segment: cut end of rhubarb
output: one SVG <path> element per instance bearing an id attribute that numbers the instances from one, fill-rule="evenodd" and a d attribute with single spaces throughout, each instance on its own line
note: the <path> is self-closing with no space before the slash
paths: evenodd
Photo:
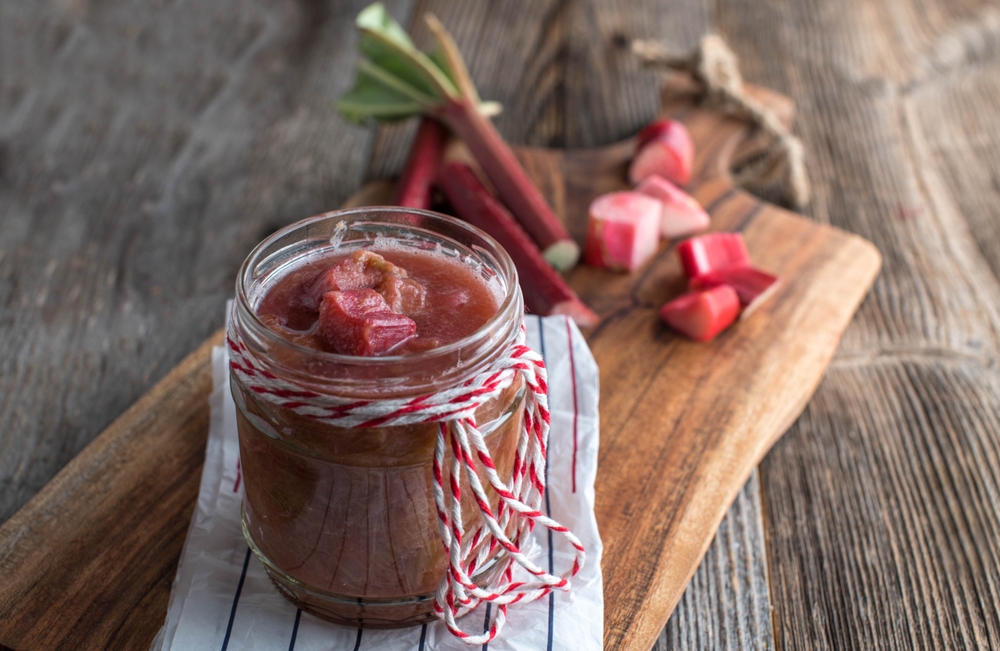
<path id="1" fill-rule="evenodd" d="M 571 240 L 561 240 L 552 244 L 542 252 L 545 260 L 558 271 L 563 272 L 573 268 L 577 263 L 580 257 L 580 249 L 576 242 Z"/>
<path id="2" fill-rule="evenodd" d="M 675 140 L 683 147 L 693 149 L 693 143 L 688 130 L 682 122 L 667 118 L 660 118 L 650 123 L 640 131 L 636 139 L 636 152 L 640 150 L 651 141 L 662 138 Z"/>
<path id="3" fill-rule="evenodd" d="M 782 282 L 780 278 L 775 276 L 769 276 L 774 279 L 767 288 L 744 306 L 739 317 L 742 320 L 747 318 L 753 314 L 761 305 L 766 304 L 772 295 L 776 293 L 781 286 Z"/>
<path id="4" fill-rule="evenodd" d="M 694 234 L 706 230 L 710 224 L 709 215 L 695 199 L 669 181 L 656 174 L 652 174 L 643 180 L 636 188 L 636 192 L 650 196 L 660 201 L 663 205 L 661 215 L 661 234 L 668 239 L 674 239 Z"/>

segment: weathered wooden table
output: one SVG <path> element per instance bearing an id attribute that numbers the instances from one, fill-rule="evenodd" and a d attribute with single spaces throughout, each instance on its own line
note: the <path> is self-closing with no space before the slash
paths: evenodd
<path id="1" fill-rule="evenodd" d="M 795 97 L 816 193 L 807 214 L 872 239 L 884 254 L 883 272 L 853 323 L 826 378 L 806 411 L 765 460 L 732 508 L 659 644 L 659 648 L 1000 648 L 1000 377 L 995 362 L 1000 343 L 1000 93 L 1000 9 L 988 1 L 696 2 L 512 2 L 388 2 L 393 14 L 412 23 L 429 8 L 453 30 L 484 96 L 505 104 L 497 126 L 511 142 L 577 147 L 608 143 L 633 133 L 658 110 L 658 82 L 627 51 L 631 38 L 653 38 L 682 53 L 706 31 L 719 31 L 741 57 L 746 79 Z M 223 322 L 221 306 L 231 291 L 237 265 L 254 243 L 279 226 L 338 205 L 365 180 L 397 171 L 408 145 L 409 128 L 362 131 L 333 116 L 332 101 L 351 84 L 355 54 L 354 16 L 364 3 L 291 2 L 109 3 L 81 0 L 35 3 L 0 0 L 0 418 L 0 518 L 5 521 L 96 435 Z M 142 647 L 144 631 L 128 630 L 110 636 L 121 649 Z"/>

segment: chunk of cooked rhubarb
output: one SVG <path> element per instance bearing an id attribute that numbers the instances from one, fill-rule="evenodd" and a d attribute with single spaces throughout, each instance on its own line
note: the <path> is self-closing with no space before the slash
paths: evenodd
<path id="1" fill-rule="evenodd" d="M 700 232 L 708 228 L 710 221 L 709 216 L 697 201 L 692 197 L 672 183 L 657 174 L 652 174 L 641 181 L 635 191 L 652 197 L 658 200 L 663 204 L 660 223 L 662 236 L 672 239 L 689 235 Z"/>
<path id="2" fill-rule="evenodd" d="M 384 297 L 392 310 L 404 313 L 412 313 L 423 306 L 425 292 L 423 286 L 408 278 L 407 271 L 393 264 L 380 255 L 369 250 L 359 250 L 346 257 L 335 265 L 319 273 L 302 298 L 303 305 L 317 310 L 325 295 L 331 291 L 373 289 Z"/>
<path id="3" fill-rule="evenodd" d="M 680 257 L 685 275 L 690 279 L 717 270 L 737 266 L 750 266 L 750 258 L 742 233 L 716 232 L 693 237 L 682 242 L 677 245 L 677 251 Z"/>
<path id="4" fill-rule="evenodd" d="M 315 332 L 320 341 L 326 349 L 339 354 L 361 356 L 373 356 L 386 352 L 415 334 L 417 324 L 407 316 L 394 312 L 381 294 L 370 288 L 366 289 L 330 291 L 325 294 L 319 308 L 319 317 Z"/>
<path id="5" fill-rule="evenodd" d="M 684 124 L 675 120 L 663 119 L 653 122 L 642 130 L 637 139 L 636 153 L 629 169 L 629 178 L 633 186 L 652 174 L 656 174 L 680 185 L 687 185 L 690 180 L 694 154 L 693 140 Z"/>
<path id="6" fill-rule="evenodd" d="M 708 289 L 689 292 L 665 304 L 660 311 L 661 318 L 670 326 L 688 337 L 697 341 L 710 341 L 735 321 L 740 311 L 740 303 L 736 291 L 727 285 L 721 285 Z"/>
<path id="7" fill-rule="evenodd" d="M 748 266 L 735 266 L 716 270 L 691 278 L 689 282 L 689 288 L 693 290 L 708 289 L 723 285 L 732 287 L 736 292 L 743 308 L 741 318 L 747 317 L 775 291 L 779 285 L 779 278 L 758 269 Z"/>
<path id="8" fill-rule="evenodd" d="M 609 193 L 596 198 L 590 205 L 584 257 L 585 264 L 617 271 L 634 271 L 656 253 L 659 242 L 661 203 L 657 200 L 642 194 L 626 191 Z"/>
<path id="9" fill-rule="evenodd" d="M 413 314 L 424 307 L 426 291 L 424 287 L 413 280 L 396 275 L 387 275 L 374 289 L 383 296 L 390 308 L 395 312 L 405 314 Z"/>
<path id="10" fill-rule="evenodd" d="M 288 327 L 286 319 L 273 314 L 258 315 L 262 323 L 272 330 L 282 335 L 295 344 L 306 347 L 310 347 L 314 342 L 315 338 L 311 332 L 299 330 Z"/>

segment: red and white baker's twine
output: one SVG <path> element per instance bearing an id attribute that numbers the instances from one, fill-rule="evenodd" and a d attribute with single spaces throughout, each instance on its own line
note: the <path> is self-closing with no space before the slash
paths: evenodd
<path id="1" fill-rule="evenodd" d="M 555 589 L 569 590 L 571 578 L 584 566 L 585 550 L 578 538 L 568 529 L 544 514 L 540 509 L 545 489 L 546 453 L 550 423 L 547 398 L 547 374 L 542 357 L 526 346 L 523 324 L 518 338 L 492 366 L 454 389 L 409 399 L 356 401 L 314 392 L 275 376 L 255 361 L 231 323 L 227 336 L 230 367 L 241 383 L 265 401 L 333 426 L 364 428 L 438 422 L 439 428 L 433 459 L 434 491 L 440 535 L 449 557 L 449 566 L 437 590 L 434 610 L 452 633 L 470 645 L 483 644 L 495 638 L 505 624 L 507 605 L 539 599 Z M 524 382 L 523 420 L 509 485 L 500 478 L 475 419 L 475 411 L 514 383 L 519 376 Z M 574 565 L 560 576 L 552 575 L 531 561 L 521 550 L 521 533 L 540 525 L 563 535 L 575 552 Z M 497 604 L 497 614 L 489 630 L 477 636 L 463 631 L 455 620 L 485 601 Z M 463 473 L 477 505 L 482 521 L 469 536 L 464 530 L 461 497 Z M 492 588 L 483 588 L 471 578 L 493 554 L 496 560 L 491 573 L 501 577 Z M 489 485 L 500 498 L 496 510 L 491 507 L 477 468 L 478 461 Z M 515 582 L 513 574 L 515 562 L 531 576 Z M 448 477 L 443 474 L 449 448 Z"/>

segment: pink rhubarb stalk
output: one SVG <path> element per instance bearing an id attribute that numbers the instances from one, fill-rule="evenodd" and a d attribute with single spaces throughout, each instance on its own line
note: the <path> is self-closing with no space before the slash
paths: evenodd
<path id="1" fill-rule="evenodd" d="M 429 209 L 431 205 L 431 188 L 441 163 L 449 134 L 446 126 L 431 118 L 425 117 L 421 121 L 402 174 L 397 185 L 393 205 L 423 209 Z"/>
<path id="2" fill-rule="evenodd" d="M 581 327 L 596 326 L 600 318 L 579 299 L 558 273 L 545 261 L 531 239 L 510 214 L 488 191 L 469 166 L 458 162 L 445 164 L 438 177 L 437 185 L 443 192 L 458 217 L 483 230 L 496 239 L 511 257 L 517 270 L 526 306 L 529 311 L 540 315 L 561 314 L 569 316 Z"/>
<path id="3" fill-rule="evenodd" d="M 362 34 L 359 45 L 366 58 L 360 60 L 354 88 L 341 97 L 337 107 L 346 118 L 359 121 L 367 119 L 394 120 L 418 113 L 442 119 L 466 145 L 496 190 L 498 195 L 537 244 L 550 264 L 560 270 L 572 268 L 579 256 L 579 248 L 487 117 L 498 109 L 495 104 L 481 101 L 462 58 L 451 36 L 431 13 L 425 18 L 438 48 L 427 54 L 417 49 L 400 25 L 391 18 L 380 3 L 374 3 L 359 13 L 356 22 Z"/>
<path id="4" fill-rule="evenodd" d="M 499 197 L 542 252 L 544 258 L 553 266 L 560 270 L 566 270 L 574 266 L 579 257 L 579 248 L 563 224 L 556 216 L 540 192 L 530 179 L 513 152 L 488 118 L 482 115 L 466 100 L 448 101 L 440 114 L 453 131 L 466 145 L 481 168 L 495 188 Z"/>

